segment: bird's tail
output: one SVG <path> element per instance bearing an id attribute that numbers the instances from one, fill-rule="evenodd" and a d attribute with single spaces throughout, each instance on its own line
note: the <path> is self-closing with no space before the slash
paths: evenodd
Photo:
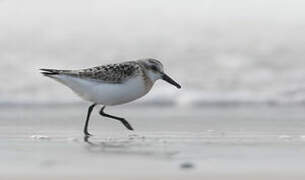
<path id="1" fill-rule="evenodd" d="M 48 76 L 57 75 L 61 73 L 61 70 L 51 69 L 40 69 L 42 72 L 41 73 L 46 76 Z"/>

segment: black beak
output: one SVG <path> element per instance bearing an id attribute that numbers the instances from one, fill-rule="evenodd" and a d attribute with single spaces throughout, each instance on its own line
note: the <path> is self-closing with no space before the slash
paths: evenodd
<path id="1" fill-rule="evenodd" d="M 171 78 L 169 76 L 164 73 L 163 73 L 161 77 L 162 77 L 163 80 L 175 86 L 179 89 L 181 88 L 181 86 Z"/>

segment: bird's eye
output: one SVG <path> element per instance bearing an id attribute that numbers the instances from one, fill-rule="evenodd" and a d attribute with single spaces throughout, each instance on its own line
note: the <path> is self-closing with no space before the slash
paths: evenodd
<path id="1" fill-rule="evenodd" d="M 154 66 L 151 66 L 151 68 L 153 71 L 157 71 L 158 70 L 156 66 L 152 65 Z"/>

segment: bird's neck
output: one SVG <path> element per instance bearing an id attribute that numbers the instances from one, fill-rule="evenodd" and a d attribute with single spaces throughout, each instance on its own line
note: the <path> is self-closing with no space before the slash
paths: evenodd
<path id="1" fill-rule="evenodd" d="M 152 79 L 147 72 L 143 69 L 142 70 L 142 75 L 145 86 L 145 88 L 147 92 L 151 89 L 155 81 L 155 80 Z"/>

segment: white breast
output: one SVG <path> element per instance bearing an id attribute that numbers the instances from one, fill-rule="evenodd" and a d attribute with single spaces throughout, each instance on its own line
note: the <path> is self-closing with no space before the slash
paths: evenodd
<path id="1" fill-rule="evenodd" d="M 117 105 L 127 103 L 139 98 L 143 96 L 148 93 L 151 87 L 145 87 L 144 79 L 140 76 L 137 76 L 128 80 L 122 84 L 104 83 L 82 79 L 74 77 L 63 75 L 56 75 L 55 79 L 67 86 L 71 89 L 82 98 L 88 101 L 94 102 L 98 104 L 107 105 Z"/>

